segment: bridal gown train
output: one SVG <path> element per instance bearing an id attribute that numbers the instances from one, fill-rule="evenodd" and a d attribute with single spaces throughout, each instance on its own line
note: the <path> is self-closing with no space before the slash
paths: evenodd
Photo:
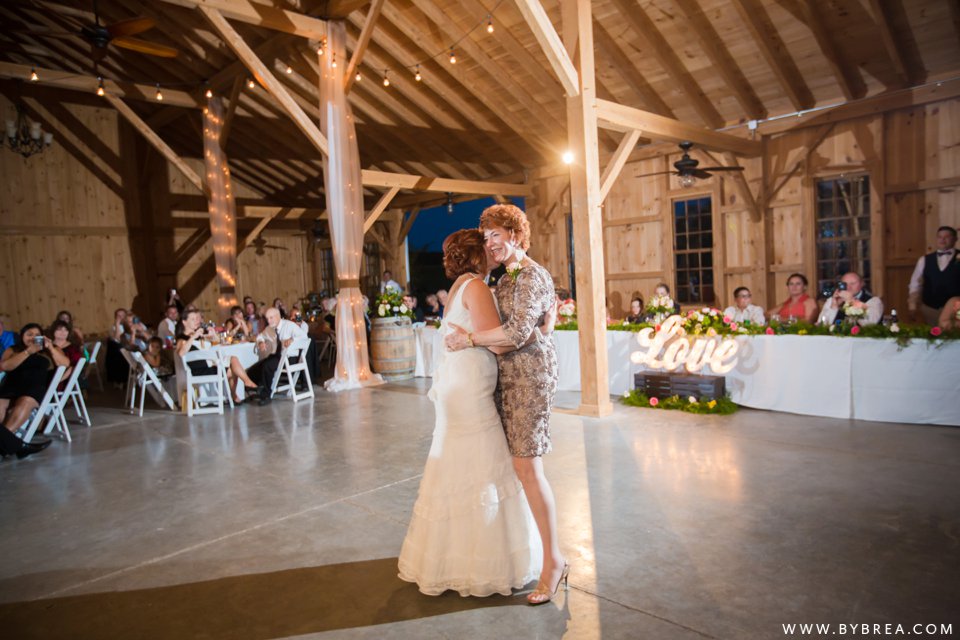
<path id="1" fill-rule="evenodd" d="M 417 584 L 426 595 L 438 595 L 449 589 L 463 596 L 486 596 L 496 593 L 507 595 L 538 577 L 541 568 L 542 547 L 522 486 L 516 477 L 493 395 L 497 380 L 497 357 L 486 349 L 472 348 L 456 352 L 441 352 L 429 396 L 435 403 L 436 423 L 431 446 L 410 523 L 399 558 L 399 578 Z M 443 334 L 449 321 L 472 332 L 469 311 L 462 306 L 462 285 L 445 311 Z"/>

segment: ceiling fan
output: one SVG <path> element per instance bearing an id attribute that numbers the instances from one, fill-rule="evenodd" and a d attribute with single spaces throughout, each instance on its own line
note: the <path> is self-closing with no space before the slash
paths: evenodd
<path id="1" fill-rule="evenodd" d="M 683 157 L 674 163 L 675 170 L 650 173 L 635 176 L 639 178 L 667 174 L 679 176 L 682 187 L 690 187 L 694 185 L 697 179 L 709 179 L 714 172 L 727 171 L 744 171 L 742 166 L 733 166 L 699 167 L 699 160 L 690 157 L 689 153 L 693 146 L 693 142 L 685 141 L 678 144 L 683 152 Z"/>
<path id="2" fill-rule="evenodd" d="M 82 23 L 76 31 L 28 31 L 29 34 L 44 37 L 71 38 L 78 35 L 90 43 L 93 62 L 100 62 L 107 54 L 107 47 L 111 45 L 149 55 L 167 58 L 177 57 L 178 53 L 177 49 L 156 43 L 132 37 L 155 27 L 157 21 L 148 17 L 136 17 L 105 25 L 101 23 L 96 0 L 93 1 L 94 24 Z"/>
<path id="3" fill-rule="evenodd" d="M 286 252 L 288 248 L 283 246 L 267 244 L 269 243 L 262 235 L 258 235 L 251 243 L 254 247 L 256 256 L 261 256 L 265 255 L 267 249 L 278 249 Z"/>

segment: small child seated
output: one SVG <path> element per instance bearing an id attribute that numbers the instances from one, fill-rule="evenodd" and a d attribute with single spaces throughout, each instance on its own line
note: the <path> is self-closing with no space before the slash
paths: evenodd
<path id="1" fill-rule="evenodd" d="M 148 343 L 148 350 L 143 354 L 146 361 L 154 370 L 159 379 L 166 379 L 174 374 L 170 366 L 164 362 L 162 357 L 163 341 L 158 337 L 152 337 Z"/>

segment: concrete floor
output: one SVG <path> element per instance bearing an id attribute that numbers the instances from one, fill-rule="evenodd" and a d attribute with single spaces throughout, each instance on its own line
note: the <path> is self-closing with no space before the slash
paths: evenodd
<path id="1" fill-rule="evenodd" d="M 555 451 L 544 461 L 558 497 L 561 543 L 573 565 L 570 592 L 539 609 L 525 606 L 522 596 L 489 598 L 427 597 L 396 577 L 396 562 L 430 442 L 433 414 L 426 380 L 334 395 L 321 392 L 315 404 L 278 400 L 268 407 L 246 406 L 222 416 L 187 417 L 155 409 L 140 419 L 118 411 L 119 397 L 94 397 L 93 429 L 75 427 L 73 444 L 60 442 L 28 460 L 0 462 L 0 638 L 458 638 L 784 638 L 787 623 L 953 623 L 953 633 L 960 633 L 960 429 L 843 421 L 746 410 L 730 417 L 707 417 L 618 406 L 613 416 L 599 420 L 557 413 L 552 421 Z"/>

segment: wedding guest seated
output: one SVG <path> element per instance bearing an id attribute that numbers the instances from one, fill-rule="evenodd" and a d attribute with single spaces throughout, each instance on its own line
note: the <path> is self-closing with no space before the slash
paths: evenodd
<path id="1" fill-rule="evenodd" d="M 422 309 L 418 307 L 418 302 L 416 296 L 409 294 L 405 294 L 403 297 L 403 302 L 413 313 L 412 322 L 423 322 L 425 317 Z"/>
<path id="2" fill-rule="evenodd" d="M 624 321 L 630 324 L 638 324 L 646 321 L 646 315 L 644 312 L 644 302 L 642 297 L 634 297 L 630 303 L 630 310 Z"/>
<path id="3" fill-rule="evenodd" d="M 440 317 L 443 318 L 444 310 L 447 304 L 448 296 L 448 291 L 445 289 L 441 289 L 436 292 L 437 297 L 440 307 Z"/>
<path id="4" fill-rule="evenodd" d="M 271 307 L 266 310 L 265 315 L 268 325 L 266 329 L 257 336 L 257 348 L 261 359 L 246 372 L 252 377 L 258 377 L 260 381 L 260 398 L 258 404 L 263 406 L 271 402 L 270 393 L 274 374 L 279 366 L 282 349 L 289 346 L 295 339 L 307 336 L 306 332 L 297 324 L 289 320 L 282 319 L 278 310 Z"/>
<path id="5" fill-rule="evenodd" d="M 278 297 L 274 299 L 272 306 L 277 309 L 280 313 L 282 319 L 287 319 L 289 315 L 287 310 L 281 298 Z"/>
<path id="6" fill-rule="evenodd" d="M 245 317 L 244 310 L 239 306 L 234 305 L 230 311 L 230 316 L 224 324 L 225 331 L 232 339 L 238 341 L 255 335 Z M 232 324 L 229 329 L 227 326 L 228 322 Z"/>
<path id="7" fill-rule="evenodd" d="M 938 325 L 944 330 L 951 330 L 960 329 L 960 296 L 956 296 L 947 300 L 940 314 L 938 321 Z"/>
<path id="8" fill-rule="evenodd" d="M 0 370 L 6 373 L 0 384 L 0 415 L 3 419 L 3 426 L 10 432 L 14 433 L 27 422 L 32 412 L 42 402 L 55 367 L 71 365 L 68 357 L 48 338 L 42 335 L 42 330 L 39 324 L 29 323 L 20 330 L 20 344 L 8 348 L 0 358 Z"/>
<path id="9" fill-rule="evenodd" d="M 158 378 L 163 379 L 168 378 L 174 374 L 173 368 L 164 360 L 163 351 L 164 341 L 158 337 L 153 337 L 148 342 L 148 349 L 143 355 L 144 359 L 154 370 Z"/>
<path id="10" fill-rule="evenodd" d="M 179 312 L 176 305 L 168 305 L 163 318 L 158 325 L 157 332 L 157 336 L 162 340 L 173 342 L 177 333 L 177 325 L 179 318 Z"/>
<path id="11" fill-rule="evenodd" d="M 817 302 L 807 294 L 808 280 L 803 274 L 793 273 L 787 279 L 787 285 L 789 297 L 780 305 L 768 310 L 771 320 L 787 321 L 791 318 L 798 321 L 802 321 L 812 324 L 817 321 Z"/>
<path id="12" fill-rule="evenodd" d="M 202 349 L 198 341 L 204 338 L 212 342 L 217 338 L 211 327 L 205 331 L 201 326 L 201 315 L 197 310 L 186 311 L 182 321 L 183 332 L 177 336 L 176 351 L 182 357 L 190 351 Z M 246 389 L 252 391 L 257 389 L 257 385 L 249 377 L 236 356 L 231 356 L 227 370 L 227 380 L 231 395 L 236 393 L 235 378 L 241 379 Z M 193 361 L 187 363 L 193 374 L 197 376 L 216 375 L 217 370 L 215 366 L 205 361 Z M 244 398 L 234 397 L 234 403 L 242 403 Z"/>
<path id="13" fill-rule="evenodd" d="M 660 283 L 655 287 L 654 294 L 655 297 L 669 297 L 674 303 L 672 314 L 678 316 L 681 312 L 680 304 L 674 299 L 672 297 L 669 286 L 665 283 Z"/>
<path id="14" fill-rule="evenodd" d="M 146 351 L 147 347 L 147 343 L 153 335 L 152 333 L 141 320 L 138 316 L 129 313 L 124 320 L 124 325 L 125 331 L 124 336 L 126 344 L 123 345 L 130 350 Z"/>
<path id="15" fill-rule="evenodd" d="M 16 333 L 10 330 L 6 329 L 6 327 L 9 322 L 8 316 L 4 315 L 0 315 L 0 354 L 8 348 L 17 343 L 17 337 Z"/>
<path id="16" fill-rule="evenodd" d="M 182 314 L 185 310 L 185 306 L 180 297 L 176 288 L 171 288 L 168 293 L 168 298 L 166 302 L 166 306 L 174 306 L 177 308 L 178 314 Z"/>
<path id="17" fill-rule="evenodd" d="M 69 339 L 74 345 L 82 346 L 84 341 L 84 333 L 75 325 L 71 311 L 63 310 L 58 313 L 55 319 L 66 323 L 69 329 Z"/>
<path id="18" fill-rule="evenodd" d="M 107 379 L 116 386 L 122 385 L 126 382 L 130 367 L 121 352 L 127 342 L 125 325 L 127 313 L 126 309 L 119 308 L 115 310 L 113 324 L 108 331 L 107 349 L 105 364 Z"/>
<path id="19" fill-rule="evenodd" d="M 436 294 L 428 294 L 425 298 L 425 302 L 426 306 L 425 311 L 425 315 L 431 317 L 439 317 L 441 314 L 441 308 Z"/>
<path id="20" fill-rule="evenodd" d="M 820 322 L 827 326 L 841 322 L 848 317 L 852 319 L 858 318 L 861 325 L 869 325 L 876 324 L 882 320 L 884 307 L 880 298 L 872 295 L 864 288 L 861 276 L 854 272 L 848 272 L 841 277 L 841 285 L 836 288 L 833 294 L 825 303 L 821 312 Z M 861 310 L 862 314 L 855 315 L 849 311 L 853 309 Z"/>
<path id="21" fill-rule="evenodd" d="M 723 313 L 725 317 L 729 318 L 734 322 L 746 325 L 765 325 L 765 319 L 763 309 L 756 305 L 752 304 L 752 294 L 748 288 L 742 286 L 734 289 L 735 304 L 726 308 Z"/>
<path id="22" fill-rule="evenodd" d="M 74 367 L 83 356 L 82 348 L 70 340 L 70 327 L 68 323 L 62 320 L 58 319 L 51 325 L 50 332 L 52 339 L 52 344 L 62 352 L 69 359 L 69 365 L 63 376 L 62 380 L 58 387 L 60 391 L 64 390 Z"/>
<path id="23" fill-rule="evenodd" d="M 248 300 L 246 298 L 244 304 L 244 313 L 249 335 L 255 335 L 259 333 L 263 326 L 260 317 L 257 312 L 257 307 L 252 298 Z"/>

